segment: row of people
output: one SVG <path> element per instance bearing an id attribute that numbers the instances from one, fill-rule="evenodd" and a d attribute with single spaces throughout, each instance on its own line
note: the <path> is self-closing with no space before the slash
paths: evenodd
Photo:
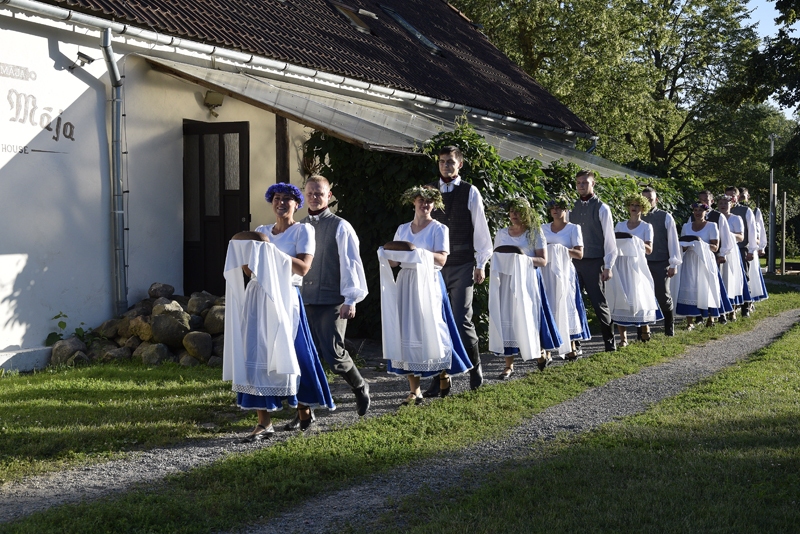
<path id="1" fill-rule="evenodd" d="M 590 339 L 579 288 L 585 289 L 599 319 L 606 350 L 617 349 L 611 324 L 639 326 L 639 339 L 650 339 L 648 325 L 664 315 L 666 335 L 675 334 L 669 281 L 682 261 L 672 217 L 658 208 L 654 189 L 625 201 L 632 218 L 617 225 L 619 240 L 612 229 L 611 210 L 594 195 L 594 173 L 582 170 L 575 178 L 579 197 L 569 213 L 566 199 L 550 201 L 551 224 L 535 224 L 532 208 L 519 198 L 509 206 L 510 227 L 499 231 L 492 245 L 480 192 L 458 176 L 464 160 L 458 147 L 445 147 L 439 154 L 440 181 L 407 191 L 405 200 L 414 204 L 414 220 L 398 228 L 394 241 L 406 243 L 406 249 L 388 246 L 378 251 L 381 261 L 384 350 L 390 372 L 409 376 L 410 393 L 404 404 L 420 403 L 423 396 L 444 396 L 450 391 L 450 375 L 469 371 L 471 389 L 479 388 L 483 380 L 472 308 L 473 285 L 485 281 L 485 266 L 494 252 L 496 291 L 489 290 L 494 336 L 489 336 L 493 351 L 507 359 L 501 379 L 512 375 L 514 354 L 538 358 L 540 369 L 548 362 L 540 348 L 571 360 L 580 354 L 580 340 Z M 311 407 L 335 408 L 319 365 L 317 349 L 335 373 L 343 377 L 354 391 L 359 416 L 369 410 L 369 388 L 344 348 L 345 321 L 355 315 L 355 305 L 368 294 L 358 251 L 358 239 L 350 225 L 326 210 L 331 194 L 327 179 L 315 175 L 306 184 L 310 215 L 297 225 L 293 213 L 304 204 L 303 194 L 291 184 L 275 184 L 266 193 L 278 221 L 232 240 L 226 270 L 229 294 L 240 296 L 239 306 L 228 306 L 241 317 L 231 322 L 244 336 L 226 336 L 226 353 L 242 356 L 226 359 L 223 378 L 233 381 L 239 406 L 257 411 L 259 423 L 248 439 L 262 439 L 274 432 L 269 413 L 280 408 L 284 398 L 299 411 L 287 428 L 308 428 L 314 417 Z M 272 308 L 256 309 L 250 287 L 266 292 L 261 301 L 277 302 L 274 282 L 267 291 L 258 274 L 259 261 L 251 254 L 271 247 L 292 259 L 288 266 L 295 291 L 288 295 L 282 314 Z M 277 331 L 286 335 L 286 324 L 291 324 L 292 348 L 283 360 L 298 362 L 293 367 L 279 366 L 269 354 L 275 350 Z M 630 300 L 631 279 L 647 273 L 658 305 L 646 291 Z M 515 313 L 510 295 L 524 287 L 535 305 L 523 314 Z M 514 331 L 520 331 L 520 317 L 536 326 L 537 338 L 515 339 Z M 231 273 L 242 266 L 256 284 L 247 285 Z M 251 325 L 283 319 L 283 327 L 264 328 L 268 336 Z M 510 258 L 499 250 L 510 245 L 530 259 Z M 419 379 L 433 375 L 430 387 L 422 394 Z M 402 266 L 397 281 L 391 275 L 392 265 Z M 504 285 L 515 274 L 525 280 Z M 606 298 L 607 288 L 613 302 L 610 310 Z M 280 387 L 272 382 L 280 374 Z"/>

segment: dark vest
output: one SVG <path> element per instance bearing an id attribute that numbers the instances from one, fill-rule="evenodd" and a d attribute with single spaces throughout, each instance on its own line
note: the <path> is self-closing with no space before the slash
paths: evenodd
<path id="1" fill-rule="evenodd" d="M 339 252 L 336 240 L 336 233 L 342 219 L 332 214 L 328 209 L 319 214 L 319 220 L 312 222 L 308 216 L 300 221 L 314 226 L 316 247 L 311 267 L 304 277 L 301 292 L 304 304 L 313 305 L 337 305 L 344 302 L 344 298 L 340 293 L 340 275 Z"/>
<path id="2" fill-rule="evenodd" d="M 453 266 L 474 263 L 474 229 L 469 208 L 469 197 L 471 185 L 462 180 L 458 185 L 454 186 L 452 191 L 448 193 L 442 193 L 443 201 L 445 206 L 444 210 L 436 209 L 431 214 L 434 219 L 446 225 L 449 230 L 450 253 L 447 258 L 446 266 Z M 439 181 L 427 184 L 438 189 Z"/>
<path id="3" fill-rule="evenodd" d="M 580 226 L 582 233 L 584 244 L 584 259 L 604 258 L 604 235 L 599 216 L 599 212 L 601 203 L 597 197 L 593 196 L 590 200 L 585 203 L 580 200 L 576 201 L 569 215 L 569 221 Z"/>
<path id="4" fill-rule="evenodd" d="M 641 218 L 646 222 L 652 225 L 653 229 L 653 234 L 652 253 L 646 257 L 648 262 L 662 262 L 669 259 L 669 255 L 668 236 L 666 228 L 666 222 L 667 214 L 665 211 L 654 208 Z"/>
<path id="5" fill-rule="evenodd" d="M 739 205 L 738 204 L 730 210 L 732 214 L 737 215 L 741 217 L 743 223 L 744 233 L 744 239 L 738 243 L 739 248 L 746 248 L 749 243 L 749 234 L 746 215 L 749 209 L 747 206 Z"/>

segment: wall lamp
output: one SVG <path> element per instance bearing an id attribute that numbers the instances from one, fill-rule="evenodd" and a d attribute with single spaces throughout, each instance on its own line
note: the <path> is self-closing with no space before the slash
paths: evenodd
<path id="1" fill-rule="evenodd" d="M 206 93 L 204 99 L 204 105 L 208 108 L 210 112 L 213 117 L 218 118 L 219 114 L 214 110 L 222 106 L 224 98 L 223 94 L 208 90 Z"/>

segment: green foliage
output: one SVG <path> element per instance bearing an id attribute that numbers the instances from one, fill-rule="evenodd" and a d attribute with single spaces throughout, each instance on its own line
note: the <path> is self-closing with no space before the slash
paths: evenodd
<path id="1" fill-rule="evenodd" d="M 478 24 L 482 24 L 489 40 L 599 133 L 598 155 L 662 177 L 688 172 L 690 164 L 697 161 L 703 148 L 720 144 L 710 131 L 717 122 L 726 118 L 741 102 L 719 107 L 717 91 L 729 77 L 740 72 L 749 54 L 758 48 L 756 32 L 749 26 L 746 0 L 680 0 L 669 2 L 633 2 L 626 0 L 584 0 L 578 1 L 540 0 L 452 0 L 453 4 Z"/>
<path id="2" fill-rule="evenodd" d="M 53 332 L 49 333 L 45 341 L 45 346 L 49 347 L 54 345 L 57 342 L 63 339 L 67 328 L 67 322 L 68 316 L 60 311 L 58 314 L 51 318 L 51 320 L 57 320 L 57 326 L 58 330 Z M 92 331 L 92 328 L 84 329 L 85 323 L 81 322 L 73 331 L 73 335 L 83 341 L 87 346 L 91 346 L 92 342 L 102 337 Z"/>

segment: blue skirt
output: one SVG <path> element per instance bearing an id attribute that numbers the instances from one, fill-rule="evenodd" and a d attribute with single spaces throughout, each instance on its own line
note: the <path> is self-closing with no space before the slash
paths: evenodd
<path id="1" fill-rule="evenodd" d="M 765 281 L 761 270 L 759 267 L 758 273 L 763 293 L 763 296 L 755 297 L 754 296 L 753 301 L 757 301 L 766 300 L 768 297 L 767 288 L 766 290 Z M 759 261 L 755 257 L 753 261 Z"/>
<path id="2" fill-rule="evenodd" d="M 244 393 L 237 393 L 237 404 L 241 409 L 254 410 L 278 411 L 283 408 L 282 401 L 286 400 L 290 408 L 295 408 L 300 404 L 311 407 L 325 407 L 332 411 L 336 408 L 330 392 L 326 376 L 315 347 L 313 343 L 299 287 L 295 287 L 298 294 L 300 309 L 300 318 L 294 345 L 300 370 L 300 382 L 297 394 L 290 396 L 261 396 Z"/>
<path id="3" fill-rule="evenodd" d="M 710 308 L 707 310 L 700 309 L 695 305 L 691 305 L 679 303 L 676 306 L 675 313 L 682 316 L 691 317 L 718 317 L 723 314 L 733 311 L 725 286 L 722 279 L 721 274 L 718 269 L 717 273 L 720 292 L 721 308 Z"/>
<path id="4" fill-rule="evenodd" d="M 462 374 L 470 370 L 473 366 L 465 349 L 461 339 L 456 325 L 444 282 L 440 272 L 436 270 L 436 276 L 440 285 L 442 297 L 442 315 L 450 335 L 452 350 L 451 367 L 446 370 L 448 374 L 453 375 Z M 413 375 L 417 376 L 428 377 L 440 374 L 440 370 L 432 371 L 418 372 L 395 368 L 391 365 L 391 360 L 387 360 L 387 372 L 399 375 Z"/>
<path id="5" fill-rule="evenodd" d="M 648 325 L 653 324 L 656 322 L 664 319 L 663 313 L 661 312 L 660 307 L 657 303 L 657 305 L 655 317 L 655 321 L 643 321 L 639 323 L 637 322 L 624 322 L 614 321 L 614 324 L 625 327 L 632 326 L 636 326 L 636 327 Z"/>
<path id="6" fill-rule="evenodd" d="M 590 340 L 592 336 L 589 328 L 586 311 L 581 292 L 579 279 L 576 271 L 575 279 L 576 278 L 575 304 L 579 317 L 582 329 L 581 333 L 569 335 L 571 340 Z"/>
<path id="7" fill-rule="evenodd" d="M 554 350 L 561 346 L 563 342 L 557 329 L 556 322 L 547 298 L 540 269 L 536 268 L 541 302 L 540 315 L 540 326 L 539 331 L 541 347 L 546 350 Z"/>

